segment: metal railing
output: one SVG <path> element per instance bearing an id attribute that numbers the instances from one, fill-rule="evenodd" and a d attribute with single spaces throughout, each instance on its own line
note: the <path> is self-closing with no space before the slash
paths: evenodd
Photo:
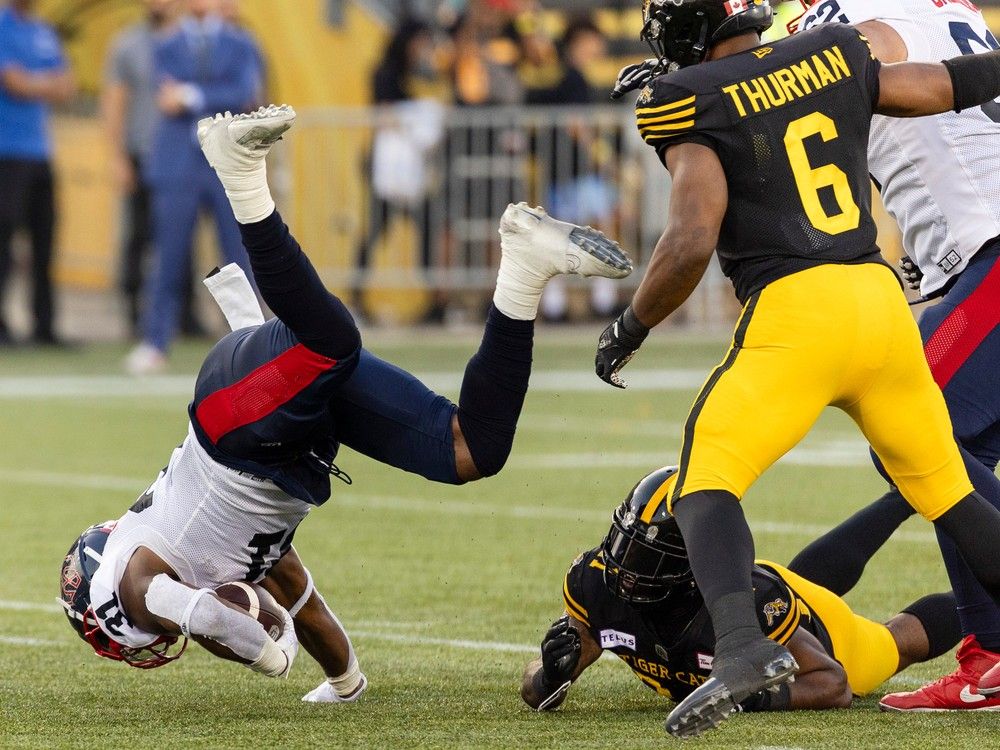
<path id="1" fill-rule="evenodd" d="M 301 112 L 277 180 L 287 194 L 286 209 L 297 235 L 330 286 L 355 297 L 373 290 L 391 290 L 395 293 L 429 292 L 484 297 L 493 287 L 499 255 L 497 223 L 508 203 L 522 201 L 546 206 L 555 217 L 597 227 L 618 240 L 637 262 L 638 272 L 621 285 L 623 295 L 635 286 L 665 223 L 670 176 L 637 134 L 630 107 L 577 107 L 448 108 L 428 102 L 413 102 L 385 108 L 320 109 Z M 702 324 L 726 323 L 732 318 L 731 291 L 715 265 L 690 306 L 689 318 Z"/>

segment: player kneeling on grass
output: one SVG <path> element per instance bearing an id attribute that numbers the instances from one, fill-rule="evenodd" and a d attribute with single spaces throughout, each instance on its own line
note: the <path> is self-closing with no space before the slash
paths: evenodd
<path id="1" fill-rule="evenodd" d="M 322 667 L 328 679 L 302 699 L 308 702 L 351 702 L 360 697 L 368 684 L 342 625 L 313 584 L 312 577 L 290 545 L 280 551 L 282 557 L 275 563 L 269 555 L 246 556 L 244 548 L 233 541 L 231 528 L 217 522 L 225 516 L 225 504 L 213 504 L 211 490 L 204 496 L 186 495 L 190 502 L 152 503 L 155 496 L 166 492 L 166 471 L 119 521 L 110 521 L 87 529 L 70 548 L 61 569 L 61 601 L 72 626 L 101 656 L 144 669 L 160 667 L 180 657 L 190 637 L 219 657 L 242 663 L 269 677 L 288 677 L 300 641 Z M 276 527 L 290 519 L 287 509 L 275 504 L 268 517 Z M 244 607 L 233 603 L 232 589 L 244 589 Z M 260 581 L 260 587 L 226 582 L 244 578 Z M 259 551 L 268 543 L 261 533 Z"/>
<path id="2" fill-rule="evenodd" d="M 694 581 L 683 539 L 665 501 L 676 482 L 677 467 L 665 467 L 644 477 L 614 513 L 613 524 L 602 545 L 579 556 L 566 575 L 563 591 L 565 615 L 551 626 L 541 646 L 541 657 L 528 664 L 520 693 L 527 704 L 541 711 L 561 705 L 572 682 L 607 649 L 623 660 L 643 683 L 665 697 L 679 702 L 710 677 L 716 643 L 709 614 Z M 741 704 L 742 711 L 809 710 L 848 707 L 854 695 L 866 695 L 907 666 L 932 659 L 954 648 L 961 636 L 953 594 L 937 594 L 921 599 L 883 625 L 854 614 L 841 597 L 855 585 L 869 560 L 909 514 L 905 501 L 891 495 L 865 509 L 808 547 L 787 567 L 758 560 L 752 571 L 757 615 L 763 632 L 789 649 L 801 667 L 793 683 L 753 695 Z M 794 571 L 809 568 L 814 580 L 806 580 Z"/>
<path id="3" fill-rule="evenodd" d="M 328 291 L 275 209 L 267 184 L 265 155 L 296 120 L 291 107 L 270 107 L 249 115 L 222 115 L 200 122 L 198 136 L 232 203 L 260 295 L 277 316 L 265 323 L 255 302 L 242 304 L 239 289 L 221 282 L 217 291 L 234 331 L 217 344 L 207 357 L 196 382 L 188 435 L 159 479 L 108 534 L 104 551 L 82 549 L 62 582 L 68 612 L 101 653 L 141 660 L 134 650 L 162 645 L 160 637 L 200 636 L 222 644 L 257 670 L 273 676 L 285 675 L 295 654 L 294 630 L 299 630 L 306 648 L 327 666 L 336 698 L 351 697 L 363 682 L 344 633 L 317 594 L 300 605 L 308 578 L 290 549 L 295 529 L 312 508 L 331 497 L 331 474 L 351 482 L 333 462 L 342 444 L 384 463 L 442 483 L 459 484 L 498 474 L 510 453 L 531 370 L 534 324 L 541 295 L 549 278 L 563 273 L 620 278 L 629 275 L 633 265 L 619 247 L 596 231 L 561 222 L 523 204 L 509 207 L 500 221 L 501 259 L 496 289 L 480 349 L 468 364 L 458 405 L 434 393 L 412 375 L 364 351 L 355 322 L 342 302 Z M 286 626 L 277 644 L 269 641 L 259 623 L 229 607 L 207 589 L 236 580 L 264 581 L 281 604 L 291 608 L 296 628 Z M 78 597 L 83 579 L 90 585 L 85 597 Z M 87 577 L 85 565 L 97 564 Z"/>

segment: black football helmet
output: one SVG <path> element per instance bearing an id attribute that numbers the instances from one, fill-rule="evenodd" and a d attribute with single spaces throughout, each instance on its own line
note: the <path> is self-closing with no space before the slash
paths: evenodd
<path id="1" fill-rule="evenodd" d="M 650 473 L 635 486 L 624 501 L 614 512 L 612 525 L 602 545 L 605 566 L 604 579 L 606 586 L 619 599 L 636 604 L 645 604 L 663 601 L 679 588 L 691 589 L 694 581 L 684 542 L 675 519 L 667 508 L 668 496 L 674 485 L 668 481 L 678 473 L 678 466 L 667 466 Z"/>
<path id="2" fill-rule="evenodd" d="M 149 646 L 142 648 L 131 648 L 114 641 L 101 629 L 91 606 L 90 587 L 101 561 L 108 537 L 115 527 L 115 520 L 89 527 L 71 546 L 61 566 L 60 600 L 70 624 L 82 639 L 86 641 L 99 656 L 117 661 L 122 661 L 136 668 L 147 669 L 162 666 L 178 658 L 186 648 L 186 638 L 177 653 L 169 653 L 179 639 L 171 636 L 160 638 Z"/>
<path id="3" fill-rule="evenodd" d="M 762 34 L 773 25 L 773 11 L 769 0 L 643 0 L 643 28 L 640 37 L 648 43 L 664 67 L 685 67 L 703 62 L 712 45 L 752 30 Z"/>

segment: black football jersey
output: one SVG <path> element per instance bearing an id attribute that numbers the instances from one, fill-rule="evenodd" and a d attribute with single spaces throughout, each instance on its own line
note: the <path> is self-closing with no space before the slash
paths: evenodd
<path id="1" fill-rule="evenodd" d="M 867 158 L 870 122 L 879 98 L 879 62 L 873 57 L 868 41 L 850 26 L 828 23 L 779 42 L 710 62 L 684 68 L 655 79 L 640 94 L 636 111 L 640 134 L 662 157 L 671 145 L 693 142 L 715 149 L 727 177 L 729 201 L 717 248 L 723 271 L 733 281 L 738 297 L 743 301 L 776 279 L 825 263 L 851 264 L 881 261 L 871 209 L 871 190 Z"/>
<path id="2" fill-rule="evenodd" d="M 629 604 L 615 597 L 603 583 L 604 564 L 601 549 L 593 549 L 579 556 L 566 575 L 563 592 L 566 611 L 586 625 L 595 642 L 621 659 L 645 685 L 665 697 L 680 701 L 706 681 L 712 669 L 715 638 L 709 614 L 696 587 L 676 594 L 659 604 L 639 606 Z M 832 644 L 823 624 L 813 616 L 810 609 L 773 570 L 757 565 L 752 574 L 757 613 L 762 630 L 779 643 L 787 643 L 799 628 L 804 628 L 816 636 L 828 653 L 833 654 Z"/>

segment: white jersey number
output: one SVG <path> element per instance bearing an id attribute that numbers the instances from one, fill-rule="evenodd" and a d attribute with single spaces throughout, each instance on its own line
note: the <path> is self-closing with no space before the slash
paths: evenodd
<path id="1" fill-rule="evenodd" d="M 953 21 L 948 25 L 953 39 L 963 55 L 971 55 L 1000 49 L 1000 44 L 991 31 L 986 30 L 985 39 L 980 37 L 969 23 Z M 993 122 L 1000 123 L 1000 101 L 993 101 L 982 106 L 982 110 Z"/>

